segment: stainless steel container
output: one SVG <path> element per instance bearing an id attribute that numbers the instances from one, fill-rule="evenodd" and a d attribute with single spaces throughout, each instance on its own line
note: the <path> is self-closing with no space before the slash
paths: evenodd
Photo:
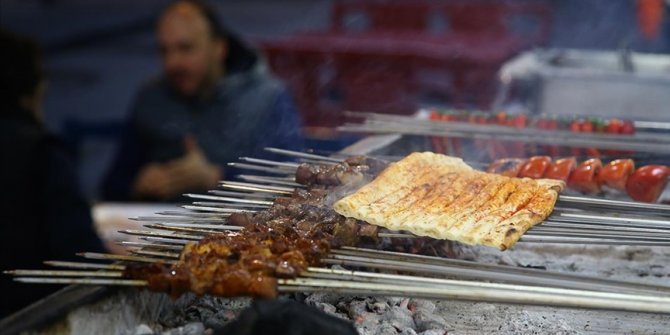
<path id="1" fill-rule="evenodd" d="M 536 50 L 523 53 L 504 64 L 499 72 L 500 87 L 494 108 L 512 108 L 519 107 L 529 112 L 539 114 L 574 116 L 595 116 L 629 118 L 640 120 L 653 120 L 666 121 L 670 120 L 670 55 L 633 53 L 626 49 L 617 51 L 549 50 Z"/>

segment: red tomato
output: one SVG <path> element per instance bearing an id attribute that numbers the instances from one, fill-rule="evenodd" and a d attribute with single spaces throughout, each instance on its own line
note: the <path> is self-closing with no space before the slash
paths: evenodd
<path id="1" fill-rule="evenodd" d="M 502 125 L 504 125 L 506 121 L 506 117 L 507 118 L 505 113 L 501 111 L 496 114 L 496 118 L 497 124 Z"/>
<path id="2" fill-rule="evenodd" d="M 432 136 L 431 139 L 433 146 L 433 148 L 434 152 L 442 154 L 446 153 L 441 138 L 437 136 Z M 429 115 L 429 119 L 432 121 L 437 121 L 441 119 L 441 116 L 436 110 L 432 110 Z"/>
<path id="3" fill-rule="evenodd" d="M 547 121 L 547 129 L 550 130 L 556 130 L 559 128 L 559 124 L 558 120 L 555 117 L 551 118 Z M 559 155 L 560 153 L 560 149 L 558 146 L 554 145 L 551 145 L 547 146 L 547 152 L 550 156 L 555 157 Z"/>
<path id="4" fill-rule="evenodd" d="M 570 131 L 575 132 L 580 132 L 581 130 L 581 128 L 579 120 L 572 120 L 574 121 L 570 122 L 569 129 L 570 127 Z"/>
<path id="5" fill-rule="evenodd" d="M 621 132 L 621 129 L 623 125 L 623 121 L 622 121 L 618 119 L 612 119 L 607 122 L 606 131 L 606 133 L 611 134 L 617 134 Z"/>
<path id="6" fill-rule="evenodd" d="M 514 127 L 520 128 L 524 128 L 526 127 L 527 119 L 526 115 L 522 114 L 517 114 L 513 119 L 513 123 Z"/>
<path id="7" fill-rule="evenodd" d="M 576 167 L 568 180 L 568 186 L 573 189 L 583 193 L 596 193 L 600 192 L 600 187 L 597 181 L 597 176 L 603 166 L 599 158 L 593 158 L 585 161 Z"/>
<path id="8" fill-rule="evenodd" d="M 580 127 L 581 132 L 588 133 L 593 133 L 595 129 L 595 127 L 594 123 L 590 120 L 586 119 L 582 123 Z M 594 148 L 585 148 L 584 150 L 587 157 L 591 157 L 598 158 L 600 157 L 600 154 L 598 150 Z"/>
<path id="9" fill-rule="evenodd" d="M 668 181 L 668 176 L 670 173 L 670 168 L 662 165 L 648 165 L 637 169 L 628 179 L 626 186 L 626 191 L 629 196 L 636 201 L 649 202 L 655 202 L 663 191 Z"/>
<path id="10" fill-rule="evenodd" d="M 624 192 L 626 191 L 626 184 L 630 176 L 635 170 L 635 165 L 633 160 L 629 159 L 618 159 L 604 165 L 597 177 L 598 179 L 598 183 L 602 186 L 606 186 Z"/>
<path id="11" fill-rule="evenodd" d="M 571 132 L 579 133 L 581 130 L 580 121 L 578 120 L 574 120 L 570 123 L 569 127 Z M 581 156 L 582 151 L 581 148 L 577 147 L 570 147 L 570 151 L 573 156 Z"/>
<path id="12" fill-rule="evenodd" d="M 536 179 L 542 178 L 545 172 L 549 166 L 551 166 L 552 159 L 548 156 L 534 156 L 529 158 L 527 162 L 522 166 L 518 174 L 518 177 L 526 177 Z"/>
<path id="13" fill-rule="evenodd" d="M 551 179 L 560 180 L 567 182 L 570 176 L 577 166 L 577 162 L 575 157 L 570 157 L 557 160 L 545 171 L 543 178 Z"/>
<path id="14" fill-rule="evenodd" d="M 510 177 L 517 177 L 520 170 L 527 161 L 523 159 L 515 159 L 499 159 L 490 164 L 486 172 L 499 174 Z"/>
<path id="15" fill-rule="evenodd" d="M 627 120 L 623 122 L 623 124 L 620 133 L 623 134 L 631 135 L 635 133 L 635 129 L 633 121 Z"/>

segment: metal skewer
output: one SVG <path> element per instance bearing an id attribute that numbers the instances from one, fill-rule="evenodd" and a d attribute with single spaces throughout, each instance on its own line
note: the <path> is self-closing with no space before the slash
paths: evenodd
<path id="1" fill-rule="evenodd" d="M 552 293 L 562 295 L 573 295 L 584 296 L 584 294 L 596 297 L 614 299 L 631 298 L 642 301 L 667 302 L 670 296 L 661 292 L 653 292 L 645 294 L 641 293 L 624 293 L 604 290 L 600 291 L 594 291 L 583 288 L 575 289 L 571 289 L 533 285 L 524 285 L 500 283 L 493 283 L 452 279 L 433 278 L 417 276 L 346 270 L 313 268 L 309 268 L 307 272 L 301 275 L 310 278 L 327 279 L 346 280 L 376 283 L 397 284 L 401 282 L 407 282 L 411 285 L 416 285 L 426 287 L 435 287 L 456 285 L 477 288 L 490 288 L 510 291 L 525 292 L 535 292 Z"/>
<path id="2" fill-rule="evenodd" d="M 564 295 L 548 293 L 515 291 L 507 291 L 496 288 L 475 288 L 464 286 L 424 287 L 412 285 L 408 283 L 395 284 L 367 283 L 354 281 L 348 282 L 337 280 L 303 279 L 295 279 L 291 280 L 279 280 L 281 292 L 306 292 L 310 287 L 322 292 L 333 292 L 349 294 L 370 294 L 396 296 L 407 296 L 437 299 L 451 299 L 526 304 L 545 305 L 569 307 L 651 312 L 652 313 L 670 313 L 670 305 L 663 299 L 657 302 L 635 300 L 633 295 L 619 300 L 594 296 L 587 294 L 580 295 L 581 291 L 575 290 L 573 295 Z M 285 286 L 295 286 L 290 288 Z"/>
<path id="3" fill-rule="evenodd" d="M 255 164 L 259 164 L 279 167 L 283 167 L 287 168 L 288 171 L 294 171 L 298 168 L 300 164 L 292 162 L 282 162 L 263 159 L 254 158 L 250 157 L 239 157 L 240 160 L 246 162 Z"/>
<path id="4" fill-rule="evenodd" d="M 123 276 L 123 272 L 99 271 L 92 271 L 70 270 L 29 270 L 19 269 L 17 270 L 11 270 L 5 271 L 2 273 L 17 276 L 36 276 L 42 277 L 42 276 L 65 277 L 109 277 L 120 278 Z"/>
<path id="5" fill-rule="evenodd" d="M 423 298 L 468 300 L 507 303 L 528 304 L 627 311 L 655 313 L 670 313 L 670 298 L 664 297 L 580 290 L 560 289 L 474 282 L 454 280 L 444 280 L 396 275 L 370 274 L 358 272 L 354 274 L 340 273 L 340 277 L 347 277 L 351 280 L 303 278 L 278 280 L 280 292 L 305 292 L 314 291 L 352 294 L 406 296 Z M 56 278 L 34 277 L 17 277 L 15 281 L 27 283 L 141 286 L 148 286 L 145 280 L 94 278 Z M 391 279 L 396 283 L 389 283 Z"/>
<path id="6" fill-rule="evenodd" d="M 288 195 L 292 194 L 292 189 L 291 191 L 271 189 L 264 185 L 252 184 L 253 186 L 246 185 L 234 184 L 231 182 L 226 181 L 222 181 L 219 187 L 230 189 L 247 191 L 260 192 L 282 195 Z"/>
<path id="7" fill-rule="evenodd" d="M 653 212 L 665 215 L 670 215 L 670 205 L 626 201 L 602 199 L 597 198 L 581 197 L 563 195 L 559 195 L 558 201 L 560 202 L 580 204 L 588 205 L 598 207 L 603 207 L 609 209 L 613 208 L 624 209 L 642 210 L 646 212 Z"/>
<path id="8" fill-rule="evenodd" d="M 82 262 L 60 261 L 44 261 L 43 263 L 50 266 L 57 267 L 84 269 L 114 270 L 124 270 L 126 266 L 115 264 L 110 264 L 90 263 Z"/>
<path id="9" fill-rule="evenodd" d="M 209 190 L 208 193 L 219 196 L 223 196 L 235 198 L 240 199 L 256 199 L 270 201 L 277 196 L 273 194 L 263 193 L 259 193 L 237 192 L 230 191 L 214 190 Z"/>
<path id="10" fill-rule="evenodd" d="M 240 203 L 220 202 L 210 201 L 195 201 L 191 204 L 197 206 L 212 207 L 216 207 L 236 209 L 249 210 L 257 210 L 269 208 L 271 206 L 265 205 L 254 204 Z"/>
<path id="11" fill-rule="evenodd" d="M 142 256 L 155 257 L 171 259 L 175 260 L 179 259 L 180 254 L 178 253 L 164 251 L 144 250 L 131 250 L 131 253 L 135 255 Z"/>
<path id="12" fill-rule="evenodd" d="M 295 172 L 288 171 L 284 168 L 279 168 L 271 167 L 260 165 L 249 164 L 236 162 L 231 162 L 226 165 L 239 169 L 245 170 L 258 171 L 282 175 L 287 175 Z"/>
<path id="13" fill-rule="evenodd" d="M 253 210 L 234 208 L 223 208 L 208 206 L 183 205 L 181 207 L 186 209 L 198 211 L 202 211 L 211 212 L 231 214 L 235 213 L 256 212 Z"/>
<path id="14" fill-rule="evenodd" d="M 88 252 L 85 252 L 76 254 L 88 259 L 110 260 L 119 261 L 133 262 L 154 263 L 160 263 L 173 264 L 176 262 L 174 261 L 151 257 L 146 257 L 127 255 L 120 255 L 100 253 Z"/>
<path id="15" fill-rule="evenodd" d="M 489 264 L 463 260 L 388 251 L 351 247 L 331 250 L 331 255 L 338 255 L 359 257 L 364 259 L 387 260 L 385 259 L 408 263 L 412 265 L 423 264 L 429 264 L 458 269 L 486 271 L 484 277 L 470 277 L 465 273 L 453 273 L 466 278 L 472 278 L 484 280 L 505 281 L 505 278 L 499 276 L 500 274 L 521 276 L 517 278 L 509 277 L 517 283 L 527 283 L 531 285 L 543 285 L 537 282 L 538 278 L 549 279 L 548 285 L 571 288 L 585 288 L 584 283 L 597 284 L 589 289 L 598 290 L 605 290 L 637 292 L 663 292 L 670 293 L 670 286 L 654 285 L 648 285 L 635 282 L 598 278 L 574 274 L 548 271 L 544 270 L 504 265 Z M 475 271 L 468 274 L 475 275 Z M 565 286 L 571 282 L 571 286 Z"/>
<path id="16" fill-rule="evenodd" d="M 340 159 L 319 155 L 283 149 L 270 147 L 265 148 L 266 151 L 274 153 L 291 157 L 305 158 L 308 159 L 319 161 L 330 163 L 339 163 L 343 161 Z"/>
<path id="17" fill-rule="evenodd" d="M 249 204 L 264 205 L 270 206 L 273 205 L 273 201 L 261 200 L 257 200 L 237 198 L 231 197 L 220 196 L 210 195 L 194 194 L 189 193 L 183 195 L 190 198 L 199 199 L 210 200 L 226 202 L 232 202 Z"/>
<path id="18" fill-rule="evenodd" d="M 272 185 L 285 186 L 297 188 L 304 188 L 304 185 L 299 184 L 294 181 L 280 180 L 266 177 L 262 176 L 242 175 L 238 175 L 237 177 L 245 181 L 251 182 L 255 182 Z"/>
<path id="19" fill-rule="evenodd" d="M 100 279 L 78 278 L 53 278 L 31 277 L 20 277 L 13 280 L 24 283 L 47 284 L 58 284 L 81 285 L 103 285 L 126 286 L 147 286 L 147 282 L 143 280 L 121 279 Z"/>
<path id="20" fill-rule="evenodd" d="M 126 247 L 132 247 L 148 249 L 167 250 L 173 251 L 182 252 L 183 249 L 183 245 L 174 245 L 162 244 L 142 242 L 124 241 L 120 241 L 122 242 L 117 242 L 117 244 Z"/>

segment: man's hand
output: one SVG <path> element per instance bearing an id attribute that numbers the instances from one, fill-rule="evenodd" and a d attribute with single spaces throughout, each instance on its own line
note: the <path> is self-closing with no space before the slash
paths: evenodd
<path id="1" fill-rule="evenodd" d="M 213 164 L 209 163 L 203 152 L 192 137 L 186 137 L 184 140 L 184 146 L 185 152 L 184 156 L 161 165 L 157 164 L 152 164 L 142 169 L 135 184 L 135 193 L 139 196 L 150 196 L 165 200 L 174 198 L 185 191 L 201 189 L 213 188 L 221 178 L 220 168 Z"/>
<path id="2" fill-rule="evenodd" d="M 213 164 L 209 163 L 204 153 L 195 140 L 191 137 L 186 137 L 184 140 L 185 155 L 178 159 L 168 162 L 165 166 L 166 170 L 169 175 L 174 188 L 183 191 L 190 189 L 205 189 L 215 187 L 221 177 L 220 168 Z"/>

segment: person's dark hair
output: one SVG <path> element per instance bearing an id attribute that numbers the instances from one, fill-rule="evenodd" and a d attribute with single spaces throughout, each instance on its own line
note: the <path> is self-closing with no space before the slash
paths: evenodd
<path id="1" fill-rule="evenodd" d="M 41 51 L 35 42 L 27 38 L 0 29 L 0 72 L 0 106 L 3 113 L 13 113 L 20 109 L 20 102 L 21 98 L 34 94 L 39 84 L 44 78 L 42 66 Z"/>
<path id="2" fill-rule="evenodd" d="M 198 10 L 202 14 L 208 25 L 213 38 L 222 39 L 227 43 L 228 49 L 228 55 L 225 66 L 227 73 L 246 70 L 255 64 L 257 60 L 257 55 L 226 27 L 221 20 L 215 7 L 209 2 L 205 0 L 178 0 L 167 6 L 166 10 L 180 3 L 188 3 Z"/>
<path id="3" fill-rule="evenodd" d="M 192 6 L 198 10 L 204 18 L 208 26 L 213 38 L 224 39 L 228 38 L 228 33 L 223 27 L 222 23 L 218 15 L 214 6 L 210 3 L 206 1 L 200 0 L 178 0 L 168 5 L 164 11 L 166 11 L 175 6 L 181 3 L 186 3 Z"/>

